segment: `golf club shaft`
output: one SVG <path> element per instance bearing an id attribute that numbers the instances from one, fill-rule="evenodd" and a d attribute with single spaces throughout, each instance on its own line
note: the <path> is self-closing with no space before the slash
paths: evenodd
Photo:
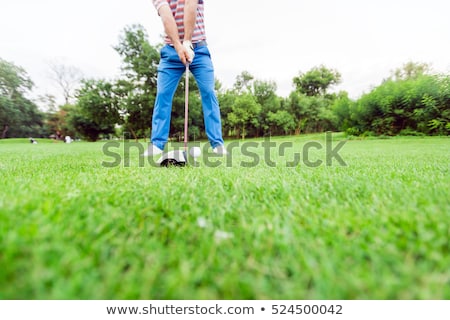
<path id="1" fill-rule="evenodd" d="M 187 151 L 188 137 L 188 109 L 189 101 L 188 103 L 189 95 L 189 63 L 186 64 L 185 84 L 185 113 L 184 132 L 184 146 L 186 153 Z"/>

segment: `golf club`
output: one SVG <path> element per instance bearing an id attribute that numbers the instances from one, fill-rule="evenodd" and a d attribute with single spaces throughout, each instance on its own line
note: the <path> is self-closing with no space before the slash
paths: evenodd
<path id="1" fill-rule="evenodd" d="M 161 164 L 159 165 L 165 167 L 172 166 L 179 166 L 181 167 L 187 165 L 188 143 L 188 123 L 189 101 L 189 63 L 186 63 L 185 80 L 185 108 L 184 131 L 184 151 L 176 150 L 170 151 L 162 155 L 158 162 Z"/>
<path id="2" fill-rule="evenodd" d="M 185 80 L 185 110 L 184 131 L 184 147 L 185 157 L 187 154 L 188 148 L 187 143 L 188 145 L 188 122 L 189 102 L 189 63 L 186 63 Z"/>

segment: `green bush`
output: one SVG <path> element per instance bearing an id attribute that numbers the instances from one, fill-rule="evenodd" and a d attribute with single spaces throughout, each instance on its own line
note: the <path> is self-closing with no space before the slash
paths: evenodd
<path id="1" fill-rule="evenodd" d="M 400 131 L 399 134 L 401 136 L 424 136 L 426 135 L 422 132 L 419 132 L 411 129 L 409 128 L 408 128 Z"/>
<path id="2" fill-rule="evenodd" d="M 369 93 L 364 95 L 355 103 L 351 105 L 350 116 L 354 127 L 359 127 L 361 132 L 373 132 L 377 135 L 446 135 L 450 133 L 446 125 L 450 122 L 450 75 L 421 75 L 416 77 L 404 79 L 390 79 L 384 82 Z M 349 133 L 355 134 L 352 128 Z"/>
<path id="3" fill-rule="evenodd" d="M 345 130 L 345 134 L 348 136 L 359 136 L 361 133 L 359 129 L 355 127 L 350 127 Z"/>

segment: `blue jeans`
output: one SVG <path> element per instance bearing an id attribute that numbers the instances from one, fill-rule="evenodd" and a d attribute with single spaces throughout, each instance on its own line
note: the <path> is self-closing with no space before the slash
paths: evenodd
<path id="1" fill-rule="evenodd" d="M 174 95 L 180 80 L 186 68 L 181 62 L 175 49 L 169 45 L 165 45 L 161 50 L 161 59 L 158 67 L 157 92 L 153 113 L 151 139 L 152 144 L 163 150 L 168 139 L 170 127 L 172 104 Z M 189 68 L 197 83 L 201 96 L 206 133 L 210 143 L 213 148 L 223 144 L 222 131 L 219 104 L 214 90 L 215 86 L 214 71 L 209 51 L 207 46 L 200 46 L 195 49 L 195 57 Z"/>

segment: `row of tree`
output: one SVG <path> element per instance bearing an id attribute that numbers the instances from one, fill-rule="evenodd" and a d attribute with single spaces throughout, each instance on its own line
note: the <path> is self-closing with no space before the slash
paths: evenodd
<path id="1" fill-rule="evenodd" d="M 352 135 L 438 134 L 447 136 L 450 132 L 450 76 L 432 74 L 428 64 L 407 63 L 370 92 L 355 101 L 350 99 L 346 92 L 333 93 L 332 88 L 341 82 L 341 74 L 336 70 L 318 66 L 293 78 L 294 89 L 287 98 L 278 97 L 276 83 L 257 79 L 245 71 L 238 75 L 232 89 L 224 90 L 219 81 L 215 82 L 221 109 L 224 135 L 239 138 L 275 135 L 284 135 L 328 131 L 344 131 Z M 1 137 L 48 136 L 56 132 L 66 135 L 77 136 L 93 142 L 102 136 L 123 135 L 137 139 L 149 136 L 154 101 L 156 92 L 157 67 L 159 60 L 159 46 L 152 46 L 143 27 L 136 25 L 125 28 L 115 49 L 122 59 L 121 75 L 116 80 L 92 79 L 82 79 L 71 102 L 71 83 L 74 73 L 63 67 L 53 66 L 54 74 L 63 91 L 66 103 L 58 108 L 51 107 L 46 113 L 40 112 L 34 102 L 25 97 L 34 86 L 23 69 L 0 59 L 0 119 Z M 200 96 L 194 79 L 190 77 L 190 120 L 189 133 L 191 139 L 204 138 L 204 128 Z M 173 103 L 171 134 L 172 139 L 182 139 L 184 115 L 184 81 L 177 88 Z M 52 97 L 46 97 L 45 101 L 50 105 L 54 104 Z"/>

